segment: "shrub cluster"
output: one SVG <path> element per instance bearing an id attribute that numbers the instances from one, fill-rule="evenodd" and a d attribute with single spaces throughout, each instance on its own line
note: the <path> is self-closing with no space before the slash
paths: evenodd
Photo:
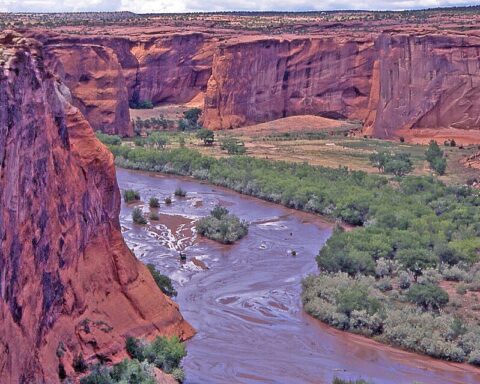
<path id="1" fill-rule="evenodd" d="M 238 155 L 245 154 L 246 150 L 244 142 L 243 142 L 236 138 L 234 137 L 228 136 L 223 138 L 222 138 L 220 142 L 220 148 L 223 150 L 227 151 L 228 154 L 234 155 Z"/>
<path id="2" fill-rule="evenodd" d="M 248 224 L 229 212 L 227 209 L 221 206 L 217 205 L 211 212 L 210 216 L 200 219 L 196 224 L 196 229 L 199 234 L 224 244 L 231 244 L 247 235 L 248 231 Z"/>
<path id="3" fill-rule="evenodd" d="M 161 290 L 163 293 L 170 297 L 176 296 L 177 292 L 173 286 L 171 279 L 167 276 L 160 273 L 157 270 L 153 264 L 147 264 L 147 267 L 152 275 L 157 285 Z"/>
<path id="4" fill-rule="evenodd" d="M 156 382 L 153 365 L 145 361 L 141 362 L 134 360 L 125 359 L 120 363 L 110 368 L 103 365 L 98 365 L 92 368 L 91 372 L 86 376 L 80 379 L 80 384 L 122 384 L 126 383 L 145 384 L 155 384 Z"/>
<path id="5" fill-rule="evenodd" d="M 131 189 L 126 189 L 128 190 L 123 190 L 123 197 L 125 202 L 128 203 L 135 201 L 139 201 L 140 199 L 140 194 L 138 191 Z"/>
<path id="6" fill-rule="evenodd" d="M 131 358 L 141 362 L 146 361 L 167 373 L 172 373 L 174 369 L 179 369 L 180 368 L 181 361 L 187 354 L 185 347 L 176 336 L 168 337 L 162 337 L 158 336 L 153 342 L 149 343 L 142 340 L 131 337 L 126 338 L 126 349 Z"/>
<path id="7" fill-rule="evenodd" d="M 391 278 L 392 289 L 385 291 L 380 289 L 375 283 L 375 278 L 359 275 L 352 277 L 345 273 L 328 274 L 324 273 L 317 276 L 309 276 L 303 282 L 303 291 L 302 298 L 305 310 L 314 317 L 337 328 L 370 336 L 376 336 L 380 340 L 410 350 L 426 354 L 435 357 L 458 362 L 468 361 L 474 363 L 480 354 L 480 326 L 473 322 L 466 322 L 439 309 L 448 303 L 448 295 L 437 286 L 429 282 L 424 284 L 416 283 L 405 289 L 399 287 L 399 275 Z"/>
<path id="8" fill-rule="evenodd" d="M 370 163 L 381 171 L 385 173 L 392 174 L 396 176 L 403 176 L 413 171 L 413 163 L 410 154 L 406 153 L 399 153 L 379 152 L 373 154 L 369 156 Z"/>
<path id="9" fill-rule="evenodd" d="M 429 144 L 429 146 L 425 154 L 426 156 L 426 160 L 429 162 L 431 169 L 441 175 L 445 174 L 447 163 L 446 159 L 443 152 L 440 148 L 436 141 L 432 140 Z"/>
<path id="10" fill-rule="evenodd" d="M 117 135 L 113 135 L 105 134 L 100 131 L 96 131 L 95 135 L 103 144 L 108 145 L 121 145 L 122 141 L 122 139 Z"/>

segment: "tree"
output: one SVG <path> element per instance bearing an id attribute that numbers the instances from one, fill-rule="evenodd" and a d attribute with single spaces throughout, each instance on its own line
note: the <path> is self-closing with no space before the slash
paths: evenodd
<path id="1" fill-rule="evenodd" d="M 166 136 L 164 134 L 157 132 L 152 132 L 148 137 L 147 141 L 149 145 L 154 146 L 152 147 L 164 149 L 167 144 L 168 144 L 168 140 Z"/>
<path id="2" fill-rule="evenodd" d="M 383 171 L 387 157 L 387 154 L 384 152 L 375 152 L 369 156 L 369 159 L 370 163 L 380 171 Z"/>
<path id="3" fill-rule="evenodd" d="M 209 145 L 213 144 L 214 140 L 214 132 L 210 130 L 203 128 L 199 130 L 196 135 L 197 138 L 203 140 L 205 145 Z"/>
<path id="4" fill-rule="evenodd" d="M 244 144 L 245 143 L 234 137 L 226 137 L 222 139 L 220 146 L 222 150 L 226 150 L 228 154 L 244 154 L 246 153 L 246 149 Z"/>
<path id="5" fill-rule="evenodd" d="M 445 174 L 447 163 L 446 159 L 443 152 L 440 148 L 437 142 L 433 140 L 431 140 L 425 154 L 426 158 L 430 165 L 431 169 L 441 175 Z"/>
<path id="6" fill-rule="evenodd" d="M 427 268 L 436 266 L 438 263 L 438 258 L 432 252 L 422 249 L 402 249 L 397 251 L 396 258 L 404 268 L 409 270 L 414 273 L 415 279 L 422 274 L 422 271 Z"/>
<path id="7" fill-rule="evenodd" d="M 414 303 L 419 306 L 426 310 L 430 309 L 433 310 L 438 310 L 446 305 L 449 301 L 449 297 L 447 293 L 443 289 L 436 285 L 432 283 L 426 284 L 416 284 L 411 287 L 407 293 L 407 297 L 410 302 Z"/>
<path id="8" fill-rule="evenodd" d="M 198 120 L 202 112 L 203 111 L 199 108 L 193 108 L 188 110 L 183 113 L 185 119 L 187 120 L 194 125 L 198 124 Z"/>
<path id="9" fill-rule="evenodd" d="M 409 173 L 413 170 L 413 163 L 411 159 L 410 154 L 406 153 L 399 153 L 397 154 L 393 153 L 381 152 L 370 154 L 369 160 L 371 164 L 377 168 L 385 173 L 389 173 L 398 176 L 403 176 Z"/>

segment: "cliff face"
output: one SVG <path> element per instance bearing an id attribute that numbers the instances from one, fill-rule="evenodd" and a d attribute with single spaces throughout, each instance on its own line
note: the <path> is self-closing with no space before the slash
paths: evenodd
<path id="1" fill-rule="evenodd" d="M 73 98 L 73 104 L 78 107 L 94 129 L 110 134 L 119 134 L 123 136 L 131 136 L 133 132 L 129 116 L 129 103 L 126 82 L 115 52 L 109 48 L 101 45 L 72 43 L 65 42 L 47 47 L 46 52 L 47 61 L 46 65 L 61 77 L 71 91 Z"/>
<path id="2" fill-rule="evenodd" d="M 274 38 L 239 42 L 232 42 L 218 48 L 214 57 L 212 75 L 208 82 L 203 119 L 206 126 L 216 129 L 228 128 L 262 122 L 292 115 L 317 114 L 329 117 L 340 118 L 362 119 L 366 118 L 371 82 L 371 76 L 374 60 L 373 42 L 353 39 L 348 41 L 332 38 L 319 39 L 315 38 L 302 38 L 291 40 Z"/>
<path id="3" fill-rule="evenodd" d="M 205 91 L 211 72 L 211 66 L 215 42 L 201 33 L 179 33 L 151 36 L 142 34 L 130 37 L 112 37 L 98 36 L 78 37 L 66 36 L 48 33 L 32 34 L 44 43 L 49 66 L 63 79 L 72 92 L 73 102 L 82 112 L 95 130 L 100 130 L 106 133 L 132 137 L 133 131 L 130 123 L 129 102 L 149 100 L 156 104 L 164 102 L 177 103 L 188 102 L 200 93 Z"/>
<path id="4" fill-rule="evenodd" d="M 175 334 L 183 338 L 191 336 L 193 331 L 180 315 L 177 305 L 161 293 L 147 270 L 134 256 L 123 241 L 118 220 L 120 198 L 111 154 L 95 137 L 93 131 L 79 110 L 72 106 L 68 88 L 45 69 L 42 46 L 32 39 L 26 39 L 14 33 L 0 35 L 1 56 L 0 63 L 0 321 L 0 383 L 57 383 L 59 363 L 63 364 L 68 374 L 72 374 L 73 357 L 81 352 L 87 361 L 98 359 L 116 361 L 124 357 L 124 336 L 131 335 L 148 337 L 158 334 Z"/>
<path id="5" fill-rule="evenodd" d="M 423 36 L 383 34 L 376 42 L 378 57 L 373 75 L 374 85 L 371 95 L 371 112 L 365 123 L 366 131 L 378 137 L 390 137 L 410 129 L 435 128 L 480 129 L 480 39 L 472 36 L 427 35 Z"/>
<path id="6" fill-rule="evenodd" d="M 317 38 L 286 40 L 278 39 L 259 39 L 248 42 L 233 42 L 217 49 L 205 100 L 204 122 L 206 126 L 218 129 L 257 123 L 291 115 L 304 114 L 318 114 L 326 116 L 364 120 L 366 132 L 379 137 L 395 136 L 406 129 L 443 128 L 480 129 L 479 39 L 473 36 L 419 35 L 385 33 L 377 36 L 361 39 L 330 38 L 326 39 Z"/>
<path id="7" fill-rule="evenodd" d="M 150 100 L 156 103 L 184 103 L 201 94 L 205 94 L 203 122 L 207 128 L 222 129 L 254 124 L 292 115 L 312 114 L 336 118 L 358 119 L 365 122 L 365 133 L 381 137 L 408 135 L 410 130 L 453 128 L 479 130 L 479 57 L 480 37 L 473 34 L 424 32 L 410 29 L 389 32 L 320 34 L 309 36 L 293 36 L 275 37 L 242 34 L 235 38 L 224 31 L 182 32 L 175 30 L 137 29 L 126 36 L 89 35 L 85 36 L 32 32 L 44 41 L 52 66 L 71 88 L 74 104 L 80 108 L 94 128 L 123 135 L 132 135 L 129 119 L 128 102 Z"/>

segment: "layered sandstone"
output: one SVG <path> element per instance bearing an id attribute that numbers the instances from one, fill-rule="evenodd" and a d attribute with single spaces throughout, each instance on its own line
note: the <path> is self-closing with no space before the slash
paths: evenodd
<path id="1" fill-rule="evenodd" d="M 408 130 L 420 130 L 424 128 L 480 129 L 480 38 L 475 36 L 432 34 L 421 35 L 390 33 L 384 33 L 376 40 L 375 49 L 378 57 L 374 69 L 370 113 L 365 122 L 366 132 L 379 137 L 390 137 L 404 133 L 409 134 Z"/>
<path id="2" fill-rule="evenodd" d="M 342 40 L 335 38 L 312 38 L 282 38 L 234 40 L 218 48 L 214 56 L 213 67 L 206 94 L 203 121 L 206 126 L 214 129 L 231 128 L 258 123 L 293 115 L 320 115 L 337 118 L 365 119 L 367 111 L 375 53 L 373 42 L 365 39 Z"/>
<path id="3" fill-rule="evenodd" d="M 169 33 L 144 34 L 128 36 L 68 36 L 51 33 L 36 33 L 30 34 L 43 42 L 47 53 L 48 66 L 63 79 L 72 92 L 73 102 L 82 112 L 93 127 L 106 133 L 130 137 L 133 133 L 130 121 L 129 102 L 133 104 L 140 101 L 151 101 L 155 104 L 164 103 L 185 103 L 205 91 L 211 72 L 213 53 L 216 39 L 211 38 L 200 32 L 183 33 L 174 31 Z"/>
<path id="4" fill-rule="evenodd" d="M 30 32 L 44 42 L 52 66 L 71 88 L 74 101 L 95 128 L 126 136 L 132 134 L 127 103 L 148 100 L 156 104 L 184 103 L 205 93 L 202 123 L 211 129 L 224 129 L 255 124 L 289 116 L 310 114 L 343 119 L 361 120 L 365 125 L 365 133 L 379 137 L 414 136 L 428 130 L 470 130 L 480 137 L 479 58 L 480 34 L 455 30 L 440 33 L 435 29 L 418 29 L 408 25 L 388 30 L 374 29 L 362 32 L 359 25 L 317 25 L 317 33 L 273 36 L 240 30 L 237 36 L 226 30 L 192 27 L 189 33 L 174 27 L 114 29 L 106 36 L 100 27 L 85 35 L 73 32 L 68 35 L 51 32 Z M 78 57 L 85 57 L 85 64 L 77 65 Z"/>
<path id="5" fill-rule="evenodd" d="M 116 182 L 112 155 L 95 137 L 92 129 L 79 110 L 73 106 L 69 89 L 45 68 L 42 45 L 12 32 L 0 36 L 0 277 L 0 383 L 59 383 L 58 368 L 63 363 L 68 375 L 73 375 L 73 356 L 82 354 L 87 361 L 117 361 L 125 356 L 124 339 L 126 335 L 149 337 L 160 334 L 177 335 L 184 339 L 192 335 L 193 330 L 181 317 L 177 305 L 161 293 L 147 270 L 135 257 L 123 241 L 119 223 L 120 194 Z"/>

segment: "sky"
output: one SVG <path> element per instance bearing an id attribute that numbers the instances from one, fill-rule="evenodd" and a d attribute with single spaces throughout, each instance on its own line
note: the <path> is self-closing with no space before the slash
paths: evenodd
<path id="1" fill-rule="evenodd" d="M 467 1 L 463 0 L 0 0 L 0 12 L 61 12 L 84 11 L 122 11 L 126 10 L 138 13 L 208 11 L 241 11 L 245 10 L 272 11 L 285 11 L 330 10 L 343 9 L 396 10 L 426 8 L 444 6 L 480 5 L 480 0 Z"/>

